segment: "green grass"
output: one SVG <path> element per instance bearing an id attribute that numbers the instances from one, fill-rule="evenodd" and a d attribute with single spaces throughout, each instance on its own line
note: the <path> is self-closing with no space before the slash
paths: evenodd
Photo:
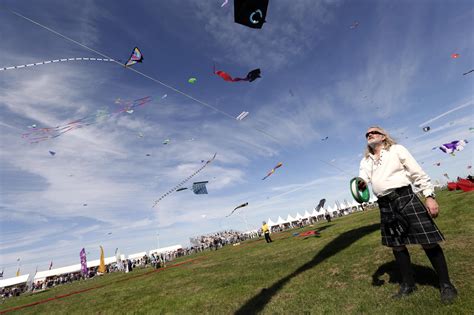
<path id="1" fill-rule="evenodd" d="M 453 283 L 458 287 L 459 297 L 454 304 L 445 306 L 440 301 L 436 275 L 422 249 L 418 246 L 409 247 L 414 266 L 419 290 L 407 298 L 400 301 L 391 300 L 389 296 L 398 290 L 398 274 L 391 251 L 380 244 L 379 210 L 371 210 L 336 219 L 329 223 L 322 222 L 310 227 L 272 234 L 273 243 L 267 245 L 263 239 L 245 241 L 239 246 L 228 246 L 219 250 L 181 258 L 169 265 L 185 262 L 181 265 L 154 272 L 151 268 L 134 271 L 128 274 L 110 274 L 97 278 L 58 287 L 40 293 L 8 299 L 0 307 L 0 312 L 11 308 L 86 289 L 90 290 L 19 310 L 22 314 L 55 313 L 106 314 L 129 313 L 230 314 L 235 313 L 246 314 L 258 312 L 268 314 L 474 314 L 474 193 L 451 192 L 444 191 L 437 193 L 441 211 L 436 221 L 447 240 L 443 245 Z M 320 228 L 322 237 L 293 237 L 292 233 Z"/>

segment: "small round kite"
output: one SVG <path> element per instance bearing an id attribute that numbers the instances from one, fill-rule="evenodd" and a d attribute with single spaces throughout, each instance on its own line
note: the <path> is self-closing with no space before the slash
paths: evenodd
<path id="1" fill-rule="evenodd" d="M 350 182 L 350 187 L 351 193 L 356 202 L 361 203 L 369 201 L 370 197 L 370 193 L 367 184 L 363 179 L 359 177 L 354 177 Z M 365 184 L 365 189 L 363 190 L 359 189 L 359 187 L 362 182 L 366 183 Z"/>

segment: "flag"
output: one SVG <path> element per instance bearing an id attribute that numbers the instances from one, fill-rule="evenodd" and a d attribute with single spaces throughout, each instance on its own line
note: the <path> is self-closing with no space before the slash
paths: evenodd
<path id="1" fill-rule="evenodd" d="M 80 252 L 81 269 L 81 273 L 84 275 L 86 275 L 88 274 L 87 263 L 85 248 L 83 248 Z"/>
<path id="2" fill-rule="evenodd" d="M 124 269 L 123 266 L 122 261 L 120 256 L 121 256 L 118 248 L 117 247 L 115 253 L 117 268 L 120 272 L 121 271 Z"/>
<path id="3" fill-rule="evenodd" d="M 99 267 L 97 271 L 101 273 L 105 273 L 106 271 L 104 259 L 104 253 L 103 248 L 104 247 L 100 246 L 100 252 L 101 250 L 100 259 L 100 263 Z"/>
<path id="4" fill-rule="evenodd" d="M 51 270 L 53 265 L 53 261 L 51 261 L 49 266 L 49 270 Z"/>

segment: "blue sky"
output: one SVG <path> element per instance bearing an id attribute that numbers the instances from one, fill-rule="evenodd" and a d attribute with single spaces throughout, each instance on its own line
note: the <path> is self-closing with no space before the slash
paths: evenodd
<path id="1" fill-rule="evenodd" d="M 222 1 L 134 1 L 132 5 L 124 1 L 6 1 L 0 9 L 1 67 L 72 57 L 102 57 L 88 50 L 13 14 L 12 10 L 117 60 L 125 61 L 134 46 L 140 47 L 145 61 L 134 68 L 234 117 L 244 110 L 251 114 L 239 122 L 136 73 L 109 62 L 65 62 L 0 72 L 1 216 L 0 266 L 7 277 L 15 274 L 19 257 L 23 273 L 47 269 L 52 259 L 56 267 L 77 263 L 80 249 L 85 246 L 91 260 L 99 257 L 99 245 L 104 246 L 106 255 L 112 256 L 117 246 L 125 254 L 157 248 L 157 233 L 162 247 L 179 243 L 187 246 L 189 237 L 230 228 L 245 230 L 245 218 L 251 227 L 258 227 L 263 220 L 312 209 L 322 197 L 332 206 L 336 200 L 351 200 L 348 185 L 350 178 L 357 175 L 367 127 L 374 124 L 383 126 L 416 157 L 433 180 L 445 181 L 442 174 L 446 172 L 453 178 L 466 175 L 473 158 L 472 143 L 454 157 L 430 148 L 457 139 L 472 140 L 474 74 L 461 75 L 474 68 L 473 33 L 474 4 L 470 1 L 270 1 L 266 23 L 259 31 L 233 23 L 233 1 L 221 8 Z M 117 110 L 116 98 L 132 100 L 152 95 L 153 101 L 129 114 L 117 115 L 101 123 L 72 131 L 52 140 L 31 144 L 20 137 L 33 123 L 40 127 L 54 126 L 95 113 L 98 109 Z M 217 151 L 217 159 L 192 180 L 208 180 L 208 195 L 195 195 L 188 191 L 171 194 L 153 209 L 152 202 L 198 168 Z M 252 69 L 261 68 L 262 78 L 252 82 L 227 83 L 212 73 L 213 64 L 234 76 L 244 76 Z M 250 205 L 228 219 L 224 218 L 234 207 L 248 201 Z M 260 180 L 279 161 L 284 165 L 265 181 Z M 424 133 L 421 127 L 428 121 L 432 131 Z M 355 29 L 348 28 L 355 20 L 361 24 Z M 191 77 L 198 78 L 194 85 L 186 81 Z M 168 146 L 161 143 L 166 139 L 172 140 Z M 453 53 L 461 54 L 459 58 L 451 59 Z"/>

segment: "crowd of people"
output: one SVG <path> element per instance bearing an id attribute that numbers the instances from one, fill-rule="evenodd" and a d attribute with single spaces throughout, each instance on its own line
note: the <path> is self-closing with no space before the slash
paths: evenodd
<path id="1" fill-rule="evenodd" d="M 203 251 L 207 249 L 213 250 L 217 250 L 222 247 L 226 245 L 238 243 L 245 240 L 258 237 L 262 234 L 257 231 L 252 231 L 244 233 L 232 230 L 228 230 L 220 232 L 198 236 L 199 237 L 190 238 L 191 247 L 189 249 L 192 253 Z"/>

